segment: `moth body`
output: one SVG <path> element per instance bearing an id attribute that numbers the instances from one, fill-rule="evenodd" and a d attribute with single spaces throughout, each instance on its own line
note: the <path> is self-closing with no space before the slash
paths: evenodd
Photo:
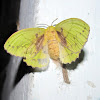
<path id="1" fill-rule="evenodd" d="M 58 60 L 59 56 L 59 39 L 57 33 L 55 29 L 55 27 L 51 26 L 47 28 L 46 33 L 48 46 L 48 52 L 51 58 L 55 60 Z"/>

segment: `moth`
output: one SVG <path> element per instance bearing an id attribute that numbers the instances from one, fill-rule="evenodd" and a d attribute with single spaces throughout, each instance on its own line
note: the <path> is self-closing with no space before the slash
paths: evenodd
<path id="1" fill-rule="evenodd" d="M 4 45 L 4 49 L 9 53 L 16 56 L 23 57 L 23 61 L 27 63 L 28 66 L 32 66 L 33 68 L 35 67 L 39 67 L 39 68 L 48 66 L 49 62 L 49 58 L 53 59 L 54 60 L 59 61 L 64 64 L 70 63 L 76 60 L 76 58 L 78 58 L 82 48 L 83 48 L 88 38 L 89 33 L 90 29 L 89 25 L 87 23 L 80 19 L 76 18 L 69 18 L 59 23 L 55 26 L 49 26 L 45 29 L 46 28 L 29 28 L 20 30 L 11 35 L 5 43 Z"/>

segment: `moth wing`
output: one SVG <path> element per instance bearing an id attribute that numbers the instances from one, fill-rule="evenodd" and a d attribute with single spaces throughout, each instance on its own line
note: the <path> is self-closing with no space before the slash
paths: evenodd
<path id="1" fill-rule="evenodd" d="M 39 68 L 48 66 L 49 62 L 49 58 L 47 45 L 46 44 L 43 48 L 43 49 L 40 50 L 35 56 L 31 56 L 29 59 L 29 57 L 25 59 L 24 58 L 24 62 L 26 62 L 28 66 L 36 67 L 40 67 Z"/>
<path id="2" fill-rule="evenodd" d="M 45 29 L 43 28 L 26 28 L 28 29 L 24 29 L 16 32 L 12 35 L 9 37 L 4 46 L 5 50 L 7 50 L 7 52 L 13 55 L 22 57 L 26 57 L 31 55 L 31 51 L 34 51 L 34 56 L 36 54 L 37 50 L 36 49 L 36 45 L 35 44 L 37 40 L 37 36 L 38 37 L 42 36 L 45 32 Z M 28 50 L 29 52 L 29 48 L 31 48 L 30 52 L 27 53 Z"/>
<path id="3" fill-rule="evenodd" d="M 76 58 L 79 57 L 79 54 L 81 50 L 86 42 L 87 41 L 90 29 L 90 28 L 87 23 L 86 23 L 80 19 L 75 18 L 71 18 L 66 20 L 65 20 L 57 24 L 55 27 L 56 30 L 60 39 L 61 39 L 61 44 L 65 47 L 61 47 L 61 51 L 60 49 L 61 52 L 64 51 L 64 53 L 62 53 L 62 56 L 60 54 L 60 59 L 63 59 L 62 57 L 63 57 L 64 56 L 65 58 L 64 54 L 66 53 L 67 56 L 68 54 L 68 58 L 65 59 L 67 61 L 64 61 L 60 60 L 64 63 L 72 63 L 70 62 L 75 61 Z M 68 60 L 69 59 L 71 60 Z"/>
<path id="4" fill-rule="evenodd" d="M 73 61 L 77 60 L 75 59 L 79 57 L 79 53 L 81 52 L 73 53 L 72 51 L 65 47 L 60 44 L 59 43 L 60 50 L 59 48 L 60 52 L 60 56 L 59 54 L 60 58 L 60 61 L 65 64 L 70 63 Z"/>

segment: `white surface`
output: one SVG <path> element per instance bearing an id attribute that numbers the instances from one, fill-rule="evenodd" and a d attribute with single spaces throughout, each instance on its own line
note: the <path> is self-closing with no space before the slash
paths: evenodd
<path id="1" fill-rule="evenodd" d="M 71 84 L 67 85 L 69 84 L 64 83 L 60 66 L 58 68 L 51 60 L 50 63 L 48 70 L 47 70 L 43 72 L 37 72 L 33 75 L 32 73 L 24 77 L 26 77 L 30 79 L 27 82 L 24 80 L 26 84 L 25 84 L 28 88 L 29 89 L 25 90 L 22 91 L 26 91 L 24 95 L 25 96 L 27 92 L 28 96 L 27 99 L 22 98 L 21 100 L 67 100 L 100 100 L 100 77 L 99 79 L 100 73 L 100 67 L 99 63 L 100 51 L 99 53 L 100 49 L 99 43 L 100 41 L 100 11 L 99 13 L 100 5 L 99 7 L 100 1 L 98 0 L 40 0 L 38 8 L 39 10 L 37 18 L 37 24 L 46 24 L 51 25 L 51 22 L 57 18 L 59 19 L 53 24 L 57 24 L 59 22 L 68 18 L 73 18 L 71 17 L 79 18 L 83 20 L 89 24 L 90 28 L 90 33 L 88 41 L 85 46 L 84 48 L 85 54 L 86 54 L 84 59 L 83 62 L 78 65 L 77 69 L 74 70 L 69 72 L 69 78 L 71 82 Z M 15 90 L 17 90 L 17 89 L 21 83 L 19 83 Z M 15 100 L 17 99 L 12 99 Z M 24 87 L 24 83 L 23 86 Z"/>
<path id="2" fill-rule="evenodd" d="M 97 42 L 96 38 L 100 38 L 98 35 L 99 35 L 99 31 L 96 30 L 96 21 L 98 22 L 98 26 L 100 26 L 100 24 L 98 21 L 100 17 L 99 16 L 97 21 L 96 18 L 98 16 L 99 10 L 100 8 L 98 8 L 100 3 L 100 1 L 92 0 L 40 0 L 39 6 L 38 21 L 39 24 L 46 24 L 51 25 L 51 23 L 54 19 L 58 18 L 58 20 L 53 24 L 57 24 L 59 22 L 68 18 L 70 18 L 74 17 L 79 18 L 85 21 L 89 24 L 90 28 L 90 33 L 88 41 L 85 46 L 84 48 L 85 54 L 86 52 L 85 58 L 82 63 L 79 64 L 76 70 L 72 71 L 69 72 L 69 78 L 71 82 L 71 84 L 69 85 L 63 82 L 62 73 L 60 67 L 58 68 L 51 62 L 47 71 L 39 73 L 35 73 L 34 76 L 34 80 L 33 82 L 29 82 L 35 86 L 31 88 L 32 94 L 28 97 L 32 97 L 29 100 L 72 100 L 99 100 L 100 96 L 100 78 L 98 78 L 100 71 L 98 53 L 99 53 L 99 49 L 97 53 L 96 54 L 96 50 L 95 46 L 96 42 L 98 47 L 99 43 L 100 42 Z M 94 87 L 91 85 L 92 83 L 94 86 Z M 98 65 L 97 63 L 98 61 Z"/>

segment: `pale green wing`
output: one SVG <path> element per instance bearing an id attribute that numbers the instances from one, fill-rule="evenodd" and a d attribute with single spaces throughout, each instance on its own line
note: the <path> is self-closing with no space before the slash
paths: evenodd
<path id="1" fill-rule="evenodd" d="M 59 57 L 60 55 L 60 61 L 65 64 L 70 63 L 73 61 L 75 61 L 77 57 L 78 59 L 79 55 L 79 54 L 81 51 L 77 53 L 74 53 L 70 50 L 60 44 L 59 43 L 59 48 L 60 52 Z"/>
<path id="2" fill-rule="evenodd" d="M 86 42 L 87 41 L 90 29 L 87 23 L 86 23 L 80 19 L 75 18 L 72 18 L 65 20 L 59 23 L 55 26 L 56 32 L 57 30 L 58 35 L 62 42 L 60 43 L 63 45 L 63 49 L 67 52 L 61 54 L 63 55 L 62 57 L 60 56 L 61 61 L 63 61 L 63 63 L 71 63 L 72 61 L 76 61 L 74 60 L 78 57 L 81 50 Z M 62 52 L 62 48 L 60 51 Z M 66 56 L 66 57 L 64 56 L 65 54 Z M 71 60 L 68 60 L 69 59 Z"/>
<path id="3" fill-rule="evenodd" d="M 45 33 L 45 29 L 41 28 L 27 28 L 29 29 L 24 29 L 16 32 L 12 35 L 9 37 L 4 46 L 5 50 L 7 50 L 7 52 L 13 55 L 23 57 L 29 56 L 31 53 L 31 51 L 33 55 L 37 52 L 35 42 L 36 44 L 37 37 L 39 37 Z M 31 48 L 30 52 L 28 52 L 30 48 Z M 34 50 L 34 54 L 33 52 Z"/>
<path id="4" fill-rule="evenodd" d="M 44 48 L 40 50 L 39 53 L 38 52 L 36 56 L 32 56 L 29 58 L 24 59 L 23 58 L 24 62 L 26 62 L 28 66 L 37 67 L 38 65 L 39 68 L 43 67 L 47 67 L 49 63 L 49 57 L 48 52 L 47 45 L 43 47 Z"/>
<path id="5" fill-rule="evenodd" d="M 4 47 L 7 51 L 9 53 L 16 56 L 24 57 L 24 61 L 28 64 L 27 65 L 34 67 L 46 67 L 49 63 L 49 56 L 47 52 L 49 51 L 46 49 L 46 45 L 43 46 L 44 37 L 45 33 L 45 29 L 41 28 L 27 28 L 29 29 L 24 29 L 14 33 L 6 42 L 4 46 Z"/>

